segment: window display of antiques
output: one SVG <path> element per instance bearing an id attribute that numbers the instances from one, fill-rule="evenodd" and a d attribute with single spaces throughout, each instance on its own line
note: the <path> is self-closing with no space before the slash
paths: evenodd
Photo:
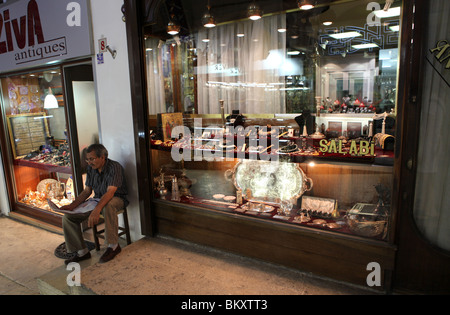
<path id="1" fill-rule="evenodd" d="M 176 175 L 169 175 L 162 172 L 154 178 L 156 196 L 160 199 L 234 213 L 241 215 L 273 220 L 290 224 L 380 239 L 386 239 L 390 202 L 389 190 L 384 186 L 380 184 L 375 187 L 379 200 L 377 204 L 357 203 L 351 207 L 342 206 L 338 209 L 338 203 L 336 199 L 304 195 L 312 193 L 314 185 L 312 179 L 308 178 L 297 163 L 262 161 L 240 160 L 234 167 L 224 172 L 224 180 L 233 183 L 234 193 L 228 190 L 216 179 L 213 185 L 215 193 L 205 196 L 193 195 L 189 189 L 200 183 L 195 179 L 189 179 L 184 168 Z"/>
<path id="2" fill-rule="evenodd" d="M 178 156 L 178 161 L 182 159 L 190 161 L 203 157 L 211 159 L 218 157 L 232 157 L 242 159 L 279 159 L 297 162 L 307 157 L 350 159 L 363 160 L 373 163 L 379 162 L 380 158 L 393 160 L 393 151 L 395 138 L 392 134 L 392 118 L 387 113 L 371 115 L 364 118 L 355 117 L 355 121 L 348 120 L 344 123 L 339 121 L 339 117 L 328 116 L 324 118 L 313 115 L 305 110 L 302 115 L 290 118 L 279 119 L 252 120 L 257 122 L 266 121 L 266 125 L 250 124 L 252 119 L 240 120 L 238 124 L 226 124 L 225 121 L 207 126 L 208 122 L 204 122 L 200 119 L 193 119 L 201 122 L 199 126 L 197 122 L 192 123 L 192 119 L 185 125 L 178 125 L 170 131 L 172 138 L 168 138 L 167 134 L 162 138 L 155 132 L 151 134 L 151 145 L 153 149 L 159 149 L 173 152 L 172 157 Z M 382 165 L 386 165 L 386 161 L 382 161 Z"/>
<path id="3" fill-rule="evenodd" d="M 57 166 L 70 167 L 71 165 L 71 161 L 70 150 L 67 143 L 65 142 L 57 146 L 56 147 L 52 145 L 53 139 L 52 137 L 46 137 L 46 145 L 41 145 L 38 150 L 33 151 L 26 155 L 18 158 L 20 160 L 28 161 L 33 162 L 51 165 Z"/>
<path id="4" fill-rule="evenodd" d="M 346 114 L 347 120 L 342 121 L 336 116 L 325 114 L 320 117 L 305 110 L 300 116 L 292 116 L 281 119 L 255 118 L 247 115 L 237 122 L 230 119 L 240 119 L 238 111 L 225 119 L 225 114 L 211 120 L 185 119 L 183 124 L 172 128 L 170 139 L 158 137 L 158 133 L 151 132 L 151 144 L 160 172 L 154 178 L 155 196 L 163 200 L 172 201 L 249 216 L 275 220 L 300 226 L 316 228 L 380 239 L 386 239 L 389 198 L 381 197 L 378 206 L 373 199 L 376 194 L 371 188 L 377 181 L 388 182 L 389 170 L 383 168 L 362 170 L 375 164 L 390 166 L 393 160 L 393 145 L 394 137 L 386 132 L 387 113 L 361 116 L 359 120 Z M 320 180 L 318 185 L 333 186 L 328 188 L 315 186 L 311 175 L 307 176 L 301 165 L 322 163 L 322 170 L 328 171 L 329 166 L 340 168 L 335 162 L 347 164 L 346 171 L 335 171 L 347 178 L 345 184 L 357 189 L 350 197 L 348 188 L 345 192 L 339 189 L 342 179 L 337 176 L 331 182 L 321 174 L 316 173 Z M 385 191 L 380 184 L 376 189 L 380 196 Z M 367 214 L 370 205 L 374 205 L 372 217 Z M 354 184 L 352 174 L 357 175 L 360 182 Z M 332 190 L 332 198 L 326 193 Z M 185 163 L 190 163 L 186 170 Z"/>
<path id="5" fill-rule="evenodd" d="M 57 180 L 49 178 L 50 179 L 45 179 L 39 182 L 35 190 L 28 188 L 23 198 L 19 200 L 22 204 L 23 203 L 52 212 L 54 212 L 49 206 L 47 200 L 50 200 L 59 207 L 64 206 L 69 204 L 73 201 L 74 197 L 73 185 L 72 178 L 69 178 L 65 184 Z"/>
<path id="6" fill-rule="evenodd" d="M 68 180 L 58 180 L 51 178 L 40 180 L 36 187 L 29 187 L 30 183 L 25 186 L 21 184 L 18 190 L 18 201 L 22 203 L 48 211 L 53 212 L 48 206 L 47 199 L 51 200 L 60 207 L 71 203 L 74 197 L 73 182 L 71 176 Z M 71 156 L 68 144 L 64 142 L 55 146 L 54 141 L 52 137 L 46 137 L 46 144 L 40 146 L 39 149 L 22 156 L 18 156 L 14 162 L 15 165 L 22 166 L 33 169 L 44 170 L 57 175 L 59 179 L 59 173 L 71 174 Z M 50 173 L 48 176 L 51 177 Z"/>

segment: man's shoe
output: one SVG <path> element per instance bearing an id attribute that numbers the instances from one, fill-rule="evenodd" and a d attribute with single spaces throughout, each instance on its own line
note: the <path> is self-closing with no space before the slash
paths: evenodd
<path id="1" fill-rule="evenodd" d="M 100 263 L 104 263 L 109 261 L 113 259 L 116 255 L 120 253 L 121 251 L 120 245 L 117 245 L 116 249 L 114 251 L 112 248 L 108 247 L 105 252 L 101 257 L 99 261 Z"/>
<path id="2" fill-rule="evenodd" d="M 91 255 L 89 251 L 88 253 L 82 256 L 75 255 L 74 257 L 70 258 L 65 260 L 65 264 L 68 265 L 70 263 L 75 262 L 79 262 L 88 259 L 92 258 L 91 257 Z"/>

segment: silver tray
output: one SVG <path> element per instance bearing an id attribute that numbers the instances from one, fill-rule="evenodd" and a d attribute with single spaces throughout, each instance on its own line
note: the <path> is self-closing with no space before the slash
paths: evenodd
<path id="1" fill-rule="evenodd" d="M 303 193 L 312 189 L 313 183 L 311 179 L 307 177 L 298 164 L 294 163 L 278 162 L 266 161 L 242 160 L 236 164 L 234 168 L 226 171 L 225 176 L 228 180 L 232 180 L 237 190 L 241 189 L 244 194 L 250 189 L 252 196 L 252 200 L 278 203 L 283 200 L 297 200 Z"/>

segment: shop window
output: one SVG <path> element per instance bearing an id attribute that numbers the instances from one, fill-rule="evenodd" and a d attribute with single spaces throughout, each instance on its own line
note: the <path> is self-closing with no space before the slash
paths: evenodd
<path id="1" fill-rule="evenodd" d="M 295 1 L 253 1 L 262 11 L 245 2 L 239 3 L 172 0 L 161 2 L 157 21 L 144 28 L 149 121 L 151 126 L 151 151 L 155 185 L 154 197 L 157 202 L 178 203 L 288 224 L 299 227 L 312 228 L 385 240 L 389 239 L 396 113 L 401 1 L 395 1 L 388 10 L 383 11 L 384 3 L 365 1 L 328 2 L 320 3 L 310 10 L 302 10 Z M 205 12 L 215 19 L 215 27 L 204 27 Z M 263 12 L 260 19 L 249 19 L 249 12 Z"/>
<path id="2" fill-rule="evenodd" d="M 9 149 L 13 171 L 13 182 L 15 186 L 16 202 L 25 206 L 51 212 L 47 203 L 47 198 L 51 199 L 59 205 L 70 203 L 74 193 L 73 189 L 71 155 L 68 141 L 64 97 L 60 69 L 56 68 L 40 71 L 8 76 L 1 78 L 2 107 L 2 114 L 5 118 L 6 129 L 10 144 Z"/>

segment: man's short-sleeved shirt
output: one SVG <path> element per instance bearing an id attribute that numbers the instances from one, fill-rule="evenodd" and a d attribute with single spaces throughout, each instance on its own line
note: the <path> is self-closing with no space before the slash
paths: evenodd
<path id="1" fill-rule="evenodd" d="M 128 204 L 127 195 L 127 187 L 123 168 L 118 162 L 108 159 L 107 158 L 105 164 L 101 173 L 97 170 L 92 168 L 93 167 L 88 166 L 87 171 L 86 186 L 92 187 L 95 194 L 94 198 L 100 198 L 106 193 L 109 186 L 113 186 L 117 187 L 117 191 L 116 191 L 114 196 L 118 197 L 124 200 L 125 206 L 129 205 Z"/>

